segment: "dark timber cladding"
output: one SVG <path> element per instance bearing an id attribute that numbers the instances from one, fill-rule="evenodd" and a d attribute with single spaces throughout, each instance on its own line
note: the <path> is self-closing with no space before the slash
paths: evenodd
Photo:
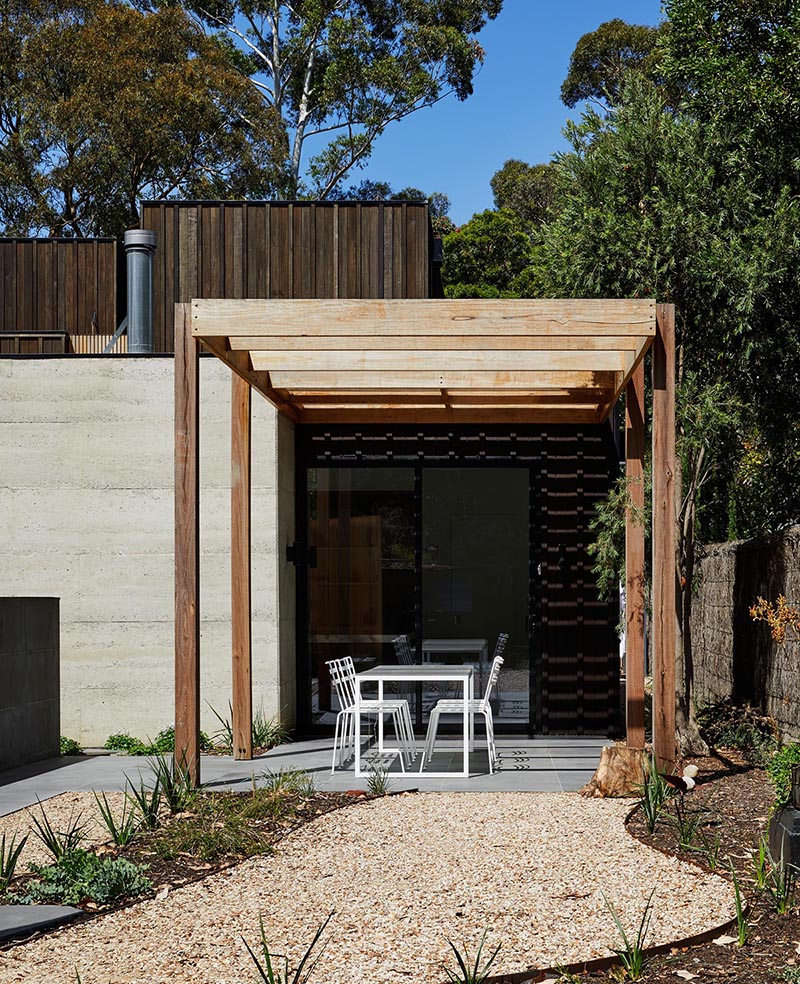
<path id="1" fill-rule="evenodd" d="M 426 202 L 359 203 L 155 202 L 141 205 L 141 226 L 157 233 L 158 245 L 154 259 L 154 331 L 156 351 L 174 351 L 174 304 L 200 298 L 249 299 L 342 298 L 427 298 L 430 292 L 430 229 Z"/>
<path id="2" fill-rule="evenodd" d="M 117 261 L 117 245 L 114 239 L 0 239 L 0 354 L 26 354 L 71 351 L 73 347 L 68 340 L 77 335 L 112 335 L 116 329 Z"/>
<path id="3" fill-rule="evenodd" d="M 297 488 L 302 489 L 306 467 L 452 466 L 457 467 L 523 467 L 531 473 L 530 534 L 531 659 L 533 666 L 534 727 L 538 733 L 619 734 L 619 644 L 614 630 L 620 613 L 617 602 L 600 601 L 588 546 L 592 539 L 589 527 L 596 503 L 604 497 L 619 466 L 610 423 L 576 428 L 571 426 L 439 426 L 344 426 L 330 427 L 302 425 L 297 426 Z M 310 678 L 307 631 L 298 634 L 299 670 Z M 306 522 L 304 503 L 298 503 L 298 523 Z M 301 576 L 297 582 L 301 593 L 307 590 L 307 581 Z M 298 598 L 298 609 L 302 611 L 307 599 Z M 421 628 L 421 612 L 417 612 L 417 634 Z M 306 530 L 298 529 L 298 539 L 305 540 Z"/>

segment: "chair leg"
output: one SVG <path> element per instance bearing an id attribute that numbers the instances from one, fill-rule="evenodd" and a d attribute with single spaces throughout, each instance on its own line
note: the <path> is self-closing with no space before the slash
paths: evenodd
<path id="1" fill-rule="evenodd" d="M 342 714 L 338 713 L 336 718 L 332 760 L 331 774 L 335 774 L 336 765 L 337 751 L 339 744 L 340 725 L 342 721 Z"/>
<path id="2" fill-rule="evenodd" d="M 420 771 L 424 770 L 425 765 L 432 757 L 435 745 L 436 733 L 438 729 L 438 725 L 439 713 L 435 706 L 430 715 L 421 765 Z"/>
<path id="3" fill-rule="evenodd" d="M 494 737 L 492 711 L 489 707 L 484 713 L 487 741 L 487 749 L 489 761 L 490 774 L 494 773 L 497 762 L 497 755 Z"/>

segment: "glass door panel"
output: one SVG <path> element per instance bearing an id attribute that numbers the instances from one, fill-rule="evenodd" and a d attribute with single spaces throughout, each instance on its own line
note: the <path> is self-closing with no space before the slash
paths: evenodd
<path id="1" fill-rule="evenodd" d="M 332 690 L 326 661 L 351 655 L 358 671 L 378 664 L 395 662 L 394 638 L 401 634 L 413 635 L 416 574 L 414 559 L 414 470 L 409 468 L 321 468 L 308 470 L 308 544 L 317 551 L 309 570 L 309 645 L 311 660 L 311 706 L 313 723 L 332 724 L 339 708 Z"/>
<path id="2" fill-rule="evenodd" d="M 529 592 L 529 470 L 521 468 L 422 468 L 422 646 L 424 662 L 474 662 L 476 669 L 476 696 L 485 689 L 488 670 L 499 632 L 509 633 L 509 642 L 504 654 L 505 661 L 492 704 L 496 723 L 528 726 L 530 715 L 530 662 L 528 632 Z M 427 712 L 441 693 L 432 689 L 423 694 L 423 709 Z"/>

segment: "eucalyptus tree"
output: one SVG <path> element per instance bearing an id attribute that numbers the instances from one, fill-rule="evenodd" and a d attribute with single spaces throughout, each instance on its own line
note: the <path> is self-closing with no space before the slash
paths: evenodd
<path id="1" fill-rule="evenodd" d="M 284 198 L 307 194 L 326 199 L 355 167 L 365 164 L 378 137 L 392 124 L 451 95 L 462 101 L 472 93 L 474 77 L 485 56 L 476 37 L 487 22 L 500 14 L 503 0 L 185 0 L 187 6 L 212 33 L 226 37 L 236 45 L 260 98 L 284 128 L 287 150 L 279 192 Z"/>
<path id="2" fill-rule="evenodd" d="M 183 10 L 173 7 L 147 13 L 118 0 L 0 0 L 0 225 L 7 234 L 46 234 L 63 236 L 118 235 L 136 221 L 141 197 L 241 195 L 267 187 L 281 133 L 220 41 L 206 36 Z"/>

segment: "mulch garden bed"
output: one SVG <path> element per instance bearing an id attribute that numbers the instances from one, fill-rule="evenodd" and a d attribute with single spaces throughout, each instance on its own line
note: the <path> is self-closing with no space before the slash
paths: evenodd
<path id="1" fill-rule="evenodd" d="M 749 905 L 749 940 L 741 949 L 736 942 L 721 944 L 710 942 L 695 947 L 673 949 L 670 953 L 650 958 L 639 980 L 651 984 L 674 984 L 681 980 L 730 984 L 769 984 L 773 982 L 800 982 L 800 917 L 796 908 L 787 915 L 777 915 L 754 883 L 752 855 L 766 829 L 774 794 L 764 770 L 753 766 L 738 752 L 722 750 L 711 756 L 692 760 L 699 768 L 697 787 L 685 796 L 685 809 L 693 811 L 705 808 L 710 811 L 705 845 L 699 842 L 694 850 L 680 850 L 674 825 L 661 821 L 651 836 L 638 810 L 628 822 L 629 832 L 647 845 L 705 868 L 730 878 L 730 862 L 734 866 L 741 890 Z M 620 980 L 620 971 L 584 975 L 576 979 L 599 984 Z"/>

